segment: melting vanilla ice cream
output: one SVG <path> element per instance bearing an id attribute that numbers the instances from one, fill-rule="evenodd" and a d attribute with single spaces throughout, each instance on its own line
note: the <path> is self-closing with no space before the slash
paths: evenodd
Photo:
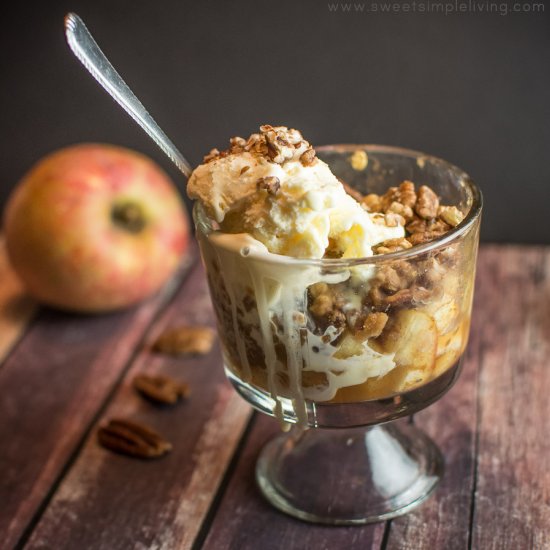
<path id="1" fill-rule="evenodd" d="M 346 192 L 342 184 L 332 173 L 327 164 L 315 157 L 315 153 L 298 131 L 281 127 L 261 126 L 261 134 L 255 134 L 245 142 L 239 138 L 234 139 L 232 149 L 219 155 L 215 150 L 210 158 L 193 172 L 187 187 L 189 196 L 200 201 L 209 216 L 217 222 L 224 233 L 247 233 L 265 245 L 269 252 L 299 258 L 321 258 L 325 256 L 349 258 L 372 256 L 372 246 L 384 240 L 404 236 L 403 226 L 390 227 L 375 223 L 367 211 Z"/>

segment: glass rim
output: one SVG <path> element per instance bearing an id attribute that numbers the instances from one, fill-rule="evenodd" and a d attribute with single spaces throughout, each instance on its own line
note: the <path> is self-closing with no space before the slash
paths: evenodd
<path id="1" fill-rule="evenodd" d="M 248 257 L 258 257 L 267 262 L 284 262 L 290 265 L 309 267 L 328 268 L 346 268 L 365 265 L 374 265 L 402 259 L 410 259 L 443 248 L 468 232 L 480 217 L 483 204 L 483 197 L 480 189 L 466 172 L 455 165 L 438 157 L 419 151 L 400 147 L 374 144 L 330 144 L 315 147 L 316 152 L 334 152 L 351 154 L 359 150 L 375 153 L 390 153 L 410 157 L 422 158 L 433 164 L 440 165 L 456 173 L 457 177 L 468 187 L 472 198 L 472 204 L 464 219 L 455 227 L 438 237 L 426 243 L 414 246 L 408 249 L 384 254 L 354 258 L 298 258 L 272 253 L 268 255 L 255 253 L 251 251 Z M 197 222 L 197 218 L 207 217 L 197 201 L 193 208 L 193 215 L 197 228 L 202 224 Z"/>

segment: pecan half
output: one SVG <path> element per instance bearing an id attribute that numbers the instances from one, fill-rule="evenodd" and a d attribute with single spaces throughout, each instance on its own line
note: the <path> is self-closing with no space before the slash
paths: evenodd
<path id="1" fill-rule="evenodd" d="M 172 444 L 155 431 L 148 427 L 139 423 L 124 419 L 111 419 L 106 426 L 99 427 L 98 434 L 98 441 L 104 447 L 115 452 L 139 458 L 156 458 L 167 454 L 172 448 Z"/>
<path id="2" fill-rule="evenodd" d="M 156 403 L 167 404 L 175 404 L 181 399 L 189 396 L 189 387 L 186 383 L 180 382 L 164 375 L 153 375 L 139 374 L 134 378 L 133 383 L 136 390 L 144 397 Z"/>
<path id="3" fill-rule="evenodd" d="M 203 326 L 184 326 L 176 328 L 169 329 L 162 333 L 152 347 L 156 351 L 172 355 L 191 354 L 206 354 L 211 350 L 214 339 L 214 332 L 211 328 Z"/>

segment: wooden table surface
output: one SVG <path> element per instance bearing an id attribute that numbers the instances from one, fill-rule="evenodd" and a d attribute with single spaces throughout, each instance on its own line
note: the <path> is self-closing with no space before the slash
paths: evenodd
<path id="1" fill-rule="evenodd" d="M 197 260 L 190 261 L 160 295 L 129 311 L 105 316 L 77 316 L 40 308 L 27 297 L 7 263 L 0 244 L 0 548 L 89 549 L 331 549 L 511 549 L 550 548 L 550 247 L 485 245 L 480 252 L 472 331 L 463 373 L 454 388 L 437 403 L 415 416 L 414 422 L 426 430 L 440 446 L 446 456 L 446 474 L 434 496 L 412 514 L 387 522 L 361 527 L 324 527 L 303 523 L 279 513 L 264 502 L 254 486 L 253 466 L 261 446 L 278 431 L 277 421 L 251 411 L 224 380 L 219 347 L 205 357 L 179 359 L 152 353 L 151 344 L 163 329 L 182 323 L 214 323 L 203 271 Z M 97 445 L 96 427 L 112 416 L 128 417 L 149 424 L 173 442 L 173 452 L 157 461 L 142 461 L 111 453 Z M 164 373 L 187 380 L 193 392 L 187 401 L 173 408 L 161 410 L 138 397 L 130 383 L 139 372 Z"/>

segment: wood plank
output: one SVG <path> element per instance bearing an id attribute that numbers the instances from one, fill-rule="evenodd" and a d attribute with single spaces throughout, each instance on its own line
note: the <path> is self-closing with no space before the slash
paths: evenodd
<path id="1" fill-rule="evenodd" d="M 112 550 L 134 548 L 174 549 L 190 548 L 201 526 L 251 413 L 249 406 L 229 386 L 222 369 L 219 347 L 206 356 L 193 358 L 174 358 L 152 353 L 147 347 L 141 350 L 115 397 L 106 410 L 101 421 L 114 416 L 128 417 L 146 423 L 166 436 L 175 446 L 170 454 L 155 461 L 148 462 L 117 455 L 98 446 L 95 427 L 81 453 L 56 493 L 29 541 L 27 548 L 87 548 Z M 202 267 L 197 267 L 189 280 L 154 327 L 147 339 L 151 343 L 163 328 L 181 324 L 213 324 L 214 320 Z M 130 385 L 137 372 L 162 373 L 188 381 L 192 390 L 189 399 L 173 408 L 160 409 L 144 401 Z"/>
<path id="2" fill-rule="evenodd" d="M 550 247 L 492 247 L 485 250 L 485 259 L 491 266 L 479 297 L 487 311 L 483 313 L 486 321 L 481 338 L 479 435 L 478 472 L 473 523 L 473 547 L 485 550 L 509 548 L 548 548 L 550 541 L 550 429 L 548 421 L 550 417 L 550 367 Z"/>
<path id="3" fill-rule="evenodd" d="M 94 418 L 119 380 L 147 328 L 175 290 L 184 271 L 156 296 L 137 307 L 115 314 L 96 316 L 73 315 L 42 308 L 21 344 L 15 348 L 0 370 L 0 439 L 2 446 L 0 457 L 0 531 L 3 535 L 0 548 L 12 548 L 20 539 L 78 446 Z"/>
<path id="4" fill-rule="evenodd" d="M 5 358 L 24 332 L 29 322 L 35 313 L 37 306 L 34 300 L 27 296 L 21 282 L 10 265 L 7 255 L 5 245 L 5 240 L 0 236 L 0 365 Z"/>
<path id="5" fill-rule="evenodd" d="M 203 548 L 205 550 L 220 550 L 231 549 L 248 550 L 311 549 L 326 550 L 356 548 L 364 550 L 381 548 L 385 527 L 384 523 L 358 527 L 336 527 L 315 525 L 297 520 L 276 510 L 264 500 L 256 486 L 254 476 L 255 465 L 258 454 L 264 444 L 280 432 L 279 424 L 274 419 L 258 414 L 255 420 L 242 455 L 239 459 L 233 475 L 218 509 Z"/>

